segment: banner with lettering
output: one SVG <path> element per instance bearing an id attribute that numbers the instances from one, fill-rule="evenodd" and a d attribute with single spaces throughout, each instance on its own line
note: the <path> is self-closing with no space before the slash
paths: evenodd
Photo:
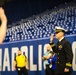
<path id="1" fill-rule="evenodd" d="M 42 57 L 46 51 L 46 46 L 49 42 L 50 41 L 49 38 L 43 38 L 41 39 L 28 40 L 18 41 L 14 42 L 4 43 L 1 45 L 0 46 L 0 74 L 3 75 L 17 75 L 17 71 L 13 71 L 13 63 L 14 59 L 17 54 L 17 51 L 20 50 L 21 50 L 24 55 L 26 55 L 29 61 L 30 65 L 30 70 L 28 71 L 29 75 L 45 75 L 44 67 L 45 67 L 44 63 L 41 58 L 42 58 Z M 69 36 L 65 36 L 67 40 L 69 40 L 72 46 L 73 54 L 74 54 L 73 59 L 73 67 L 72 65 L 73 70 L 73 74 L 71 75 L 76 75 L 76 35 L 71 35 Z M 56 43 L 57 41 L 55 38 L 54 42 Z"/>

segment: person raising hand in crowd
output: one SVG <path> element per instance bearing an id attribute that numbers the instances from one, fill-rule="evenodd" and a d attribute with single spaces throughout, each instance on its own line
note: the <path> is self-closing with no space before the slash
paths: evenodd
<path id="1" fill-rule="evenodd" d="M 1 6 L 0 8 L 0 22 L 1 20 L 0 29 L 0 44 L 2 44 L 2 42 L 3 42 L 6 35 L 7 25 L 7 18 L 5 14 L 4 10 Z"/>

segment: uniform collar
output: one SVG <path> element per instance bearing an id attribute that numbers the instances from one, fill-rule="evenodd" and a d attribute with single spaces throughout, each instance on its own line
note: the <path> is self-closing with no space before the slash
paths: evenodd
<path id="1" fill-rule="evenodd" d="M 58 41 L 60 42 L 65 38 L 63 37 Z"/>

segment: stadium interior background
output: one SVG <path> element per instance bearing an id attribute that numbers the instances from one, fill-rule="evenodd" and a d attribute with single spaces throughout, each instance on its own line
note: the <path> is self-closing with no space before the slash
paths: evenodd
<path id="1" fill-rule="evenodd" d="M 12 56 L 12 52 L 13 48 L 18 47 L 16 48 L 24 50 L 22 48 L 24 45 L 26 49 L 26 45 L 28 48 L 27 47 L 28 52 L 26 53 L 25 49 L 24 52 L 28 55 L 29 62 L 30 61 L 31 61 L 30 57 L 31 58 L 30 54 L 31 50 L 31 45 L 36 48 L 33 48 L 34 51 L 35 49 L 35 54 L 33 51 L 33 59 L 32 57 L 33 63 L 30 65 L 34 64 L 37 64 L 38 69 L 37 67 L 36 71 L 35 69 L 30 69 L 29 75 L 42 75 L 44 74 L 43 63 L 38 56 L 37 58 L 36 56 L 36 55 L 39 49 L 39 47 L 42 48 L 42 53 L 41 57 L 43 55 L 45 44 L 49 43 L 49 37 L 51 33 L 54 33 L 55 26 L 60 26 L 66 29 L 67 30 L 67 34 L 66 32 L 65 37 L 69 40 L 72 45 L 74 55 L 73 64 L 73 75 L 76 75 L 76 46 L 75 48 L 76 42 L 76 0 L 0 0 L 0 7 L 1 5 L 4 9 L 7 16 L 8 22 L 8 27 L 5 39 L 4 38 L 4 42 L 0 47 L 0 56 L 1 60 L 0 65 L 1 66 L 0 71 L 1 75 L 16 75 L 17 73 L 12 70 L 12 64 L 15 53 Z M 38 67 L 38 59 L 40 63 L 41 61 L 42 63 L 42 68 Z M 34 66 L 36 69 L 36 65 Z M 55 43 L 57 41 L 56 39 Z M 6 63 L 10 62 L 9 63 L 9 64 Z M 35 56 L 36 58 L 34 58 Z M 17 49 L 16 50 L 17 52 Z"/>

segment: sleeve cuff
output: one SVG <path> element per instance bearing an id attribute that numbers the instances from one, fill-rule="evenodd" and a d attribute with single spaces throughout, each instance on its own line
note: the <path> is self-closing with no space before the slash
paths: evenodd
<path id="1" fill-rule="evenodd" d="M 53 43 L 49 43 L 51 47 L 54 47 L 56 45 Z"/>
<path id="2" fill-rule="evenodd" d="M 72 67 L 72 63 L 71 65 L 70 62 L 68 63 L 66 63 L 66 67 Z"/>

